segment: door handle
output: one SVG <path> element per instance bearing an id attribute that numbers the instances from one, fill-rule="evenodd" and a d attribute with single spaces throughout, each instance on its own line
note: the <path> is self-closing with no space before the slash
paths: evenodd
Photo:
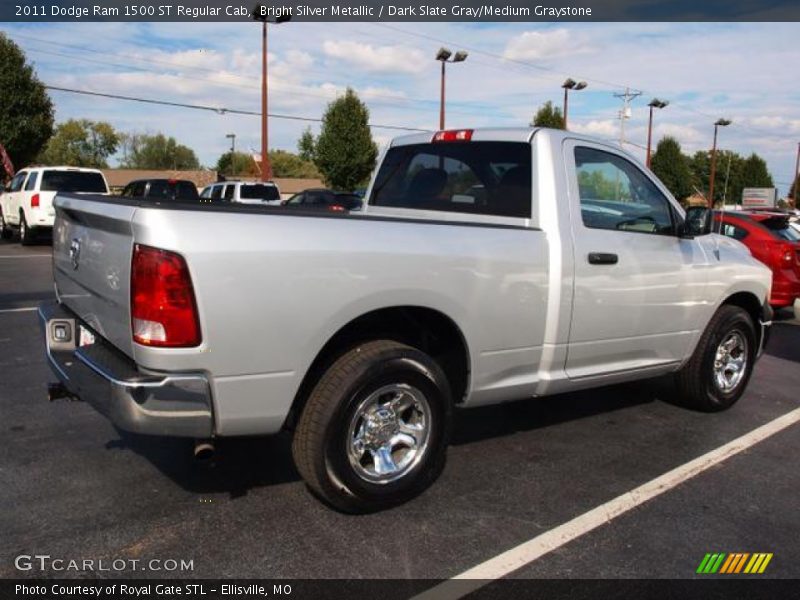
<path id="1" fill-rule="evenodd" d="M 610 265 L 618 263 L 618 255 L 614 253 L 590 252 L 588 255 L 588 263 L 595 265 Z"/>

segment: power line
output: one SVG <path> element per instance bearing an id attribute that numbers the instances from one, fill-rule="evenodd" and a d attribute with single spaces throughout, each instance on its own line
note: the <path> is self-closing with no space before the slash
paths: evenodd
<path id="1" fill-rule="evenodd" d="M 260 112 L 229 108 L 186 103 L 129 96 L 86 90 L 81 90 L 57 86 L 45 85 L 46 89 L 63 92 L 113 99 L 184 108 L 214 112 L 220 115 L 229 114 L 235 114 L 251 116 L 261 116 Z M 322 122 L 324 119 L 301 116 L 272 113 L 268 113 L 269 118 L 309 122 Z M 433 130 L 394 125 L 372 124 L 368 126 L 372 128 L 418 132 L 430 132 Z"/>

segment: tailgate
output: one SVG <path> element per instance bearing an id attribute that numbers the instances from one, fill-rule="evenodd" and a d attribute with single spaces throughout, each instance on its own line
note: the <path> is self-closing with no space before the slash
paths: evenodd
<path id="1" fill-rule="evenodd" d="M 53 268 L 57 291 L 60 301 L 73 311 L 95 331 L 127 355 L 132 356 L 132 346 L 130 316 L 130 271 L 133 239 L 131 221 L 137 207 L 103 200 L 102 196 L 75 195 L 58 193 L 55 200 L 56 218 L 53 234 Z"/>

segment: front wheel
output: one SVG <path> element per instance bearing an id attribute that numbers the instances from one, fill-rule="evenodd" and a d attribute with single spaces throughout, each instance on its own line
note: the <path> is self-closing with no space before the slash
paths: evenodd
<path id="1" fill-rule="evenodd" d="M 757 339 L 754 324 L 749 314 L 739 306 L 723 305 L 714 315 L 702 336 L 692 357 L 676 376 L 677 387 L 685 404 L 692 408 L 706 412 L 717 412 L 730 408 L 743 394 L 753 370 L 757 348 Z"/>
<path id="2" fill-rule="evenodd" d="M 314 493 L 335 507 L 346 512 L 370 512 L 399 504 L 419 494 L 435 481 L 444 466 L 451 414 L 451 396 L 447 379 L 437 363 L 421 351 L 394 341 L 382 340 L 362 344 L 345 353 L 330 366 L 313 389 L 299 420 L 293 443 L 293 455 L 298 470 Z"/>
<path id="3" fill-rule="evenodd" d="M 3 215 L 0 210 L 0 239 L 9 239 L 12 235 L 12 231 L 6 223 Z"/>

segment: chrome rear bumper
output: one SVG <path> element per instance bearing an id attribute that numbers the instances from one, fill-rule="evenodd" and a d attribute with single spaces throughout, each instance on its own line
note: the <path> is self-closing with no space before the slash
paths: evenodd
<path id="1" fill-rule="evenodd" d="M 95 343 L 81 347 L 76 346 L 80 321 L 74 313 L 54 302 L 40 304 L 39 316 L 44 335 L 48 360 L 52 371 L 71 394 L 87 402 L 122 430 L 144 434 L 201 438 L 210 438 L 213 434 L 213 417 L 210 387 L 206 375 L 199 373 L 146 373 L 139 369 L 132 360 L 112 347 L 99 336 L 95 335 Z"/>

